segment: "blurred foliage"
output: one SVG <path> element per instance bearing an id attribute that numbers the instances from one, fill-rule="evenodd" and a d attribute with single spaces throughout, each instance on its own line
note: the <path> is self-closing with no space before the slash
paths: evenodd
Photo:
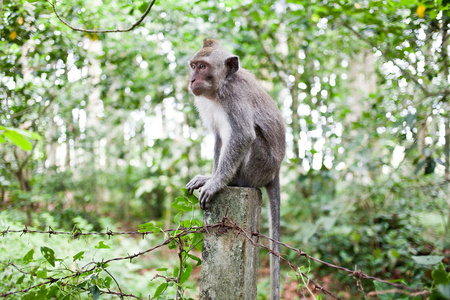
<path id="1" fill-rule="evenodd" d="M 128 33 L 97 34 L 73 31 L 59 21 L 46 1 L 3 1 L 0 24 L 0 201 L 2 227 L 23 225 L 70 230 L 81 222 L 93 230 L 104 230 L 107 224 L 116 228 L 134 228 L 151 220 L 161 221 L 167 229 L 173 222 L 172 199 L 176 198 L 179 189 L 196 174 L 211 172 L 211 136 L 203 129 L 187 89 L 188 76 L 187 61 L 206 37 L 218 38 L 226 48 L 240 56 L 243 67 L 252 71 L 278 104 L 286 120 L 288 153 L 282 171 L 282 240 L 318 258 L 349 267 L 356 266 L 369 274 L 429 289 L 438 297 L 446 297 L 447 286 L 442 274 L 449 271 L 450 226 L 449 221 L 450 89 L 448 43 L 450 16 L 448 1 L 387 0 L 383 1 L 174 1 L 158 2 L 141 25 Z M 149 4 L 145 1 L 78 1 L 55 1 L 57 12 L 73 26 L 90 29 L 126 28 L 136 21 Z M 309 272 L 314 276 L 324 280 L 344 299 L 364 298 L 353 279 L 313 263 Z M 26 253 L 15 256 L 8 249 L 19 249 L 21 241 L 0 240 L 1 260 L 21 259 Z M 425 265 L 415 262 L 414 256 L 443 256 L 442 264 Z M 258 299 L 266 299 L 268 294 L 267 278 L 261 278 Z M 363 281 L 364 291 L 383 290 L 382 286 Z M 288 300 L 290 279 L 286 274 L 283 292 Z M 143 292 L 146 286 L 136 278 L 133 288 Z M 57 253 L 69 247 L 58 241 Z M 267 220 L 264 213 L 263 231 L 267 232 Z M 263 266 L 268 266 L 268 257 L 263 254 Z M 2 284 L 1 291 L 7 291 L 11 285 Z M 289 259 L 295 259 L 294 254 L 285 252 Z M 132 240 L 122 247 L 131 247 Z"/>
<path id="2" fill-rule="evenodd" d="M 34 235 L 32 248 L 21 236 L 8 236 L 8 244 L 18 250 L 11 254 L 9 248 L 0 247 L 0 254 L 8 256 L 9 261 L 0 261 L 0 279 L 2 296 L 11 292 L 20 291 L 6 297 L 13 299 L 101 299 L 110 296 L 125 297 L 132 295 L 136 298 L 149 294 L 153 295 L 153 299 L 172 299 L 171 294 L 177 295 L 177 299 L 191 300 L 199 293 L 194 290 L 192 271 L 201 264 L 201 259 L 196 256 L 201 250 L 202 233 L 195 231 L 192 227 L 202 228 L 202 222 L 194 218 L 199 216 L 195 212 L 198 201 L 196 197 L 188 194 L 187 190 L 183 190 L 184 196 L 179 196 L 171 206 L 178 212 L 174 219 L 177 229 L 168 233 L 163 231 L 160 222 L 150 222 L 140 225 L 137 233 L 145 237 L 141 241 L 131 238 L 124 238 L 123 233 L 110 232 L 108 241 L 103 241 L 105 235 L 101 236 L 89 234 L 93 227 L 89 222 L 81 217 L 73 218 L 77 222 L 67 241 L 60 232 L 51 231 L 49 235 Z M 15 218 L 0 212 L 0 224 L 8 223 L 9 227 L 17 228 L 21 224 L 11 221 Z M 51 215 L 44 213 L 47 224 L 57 223 Z M 111 226 L 113 221 L 103 218 L 99 220 L 103 225 Z M 144 260 L 137 265 L 131 264 L 131 258 Z M 156 260 L 146 260 L 141 257 L 151 254 Z M 162 251 L 157 251 L 166 241 L 170 241 Z M 178 256 L 178 262 L 167 258 Z M 123 251 L 135 251 L 133 256 Z M 61 253 L 70 254 L 64 257 Z M 54 243 L 52 237 L 59 242 Z M 119 291 L 115 292 L 115 284 Z M 130 294 L 128 290 L 136 290 Z"/>

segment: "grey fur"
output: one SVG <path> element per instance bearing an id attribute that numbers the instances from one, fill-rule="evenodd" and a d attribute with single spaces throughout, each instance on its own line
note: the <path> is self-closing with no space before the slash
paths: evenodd
<path id="1" fill-rule="evenodd" d="M 207 209 L 212 196 L 218 191 L 226 186 L 265 187 L 268 193 L 270 205 L 270 228 L 272 238 L 279 241 L 280 235 L 280 189 L 279 176 L 280 166 L 285 154 L 285 127 L 281 114 L 273 100 L 259 85 L 252 74 L 239 66 L 238 58 L 225 50 L 215 40 L 206 40 L 202 49 L 195 54 L 190 63 L 193 68 L 191 76 L 190 90 L 196 97 L 196 104 L 204 123 L 208 124 L 215 136 L 214 164 L 212 176 L 203 176 L 199 175 L 193 178 L 186 186 L 190 193 L 199 188 L 199 198 L 202 209 Z M 271 254 L 271 299 L 279 299 L 279 258 Z M 271 242 L 271 248 L 279 254 L 279 245 Z M 200 71 L 200 64 L 207 65 Z M 225 116 L 223 121 L 216 119 Z"/>

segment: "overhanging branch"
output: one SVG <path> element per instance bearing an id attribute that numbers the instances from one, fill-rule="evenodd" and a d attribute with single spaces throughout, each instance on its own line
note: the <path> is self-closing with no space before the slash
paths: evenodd
<path id="1" fill-rule="evenodd" d="M 77 28 L 72 26 L 60 16 L 56 10 L 54 2 L 50 3 L 51 6 L 53 11 L 59 20 L 68 27 L 76 31 L 91 33 L 108 33 L 123 32 L 127 32 L 132 30 L 138 26 L 145 18 L 148 14 L 152 8 L 156 0 L 152 0 L 152 1 L 149 5 L 146 10 L 138 21 L 134 23 L 131 27 L 124 29 L 99 30 L 95 29 L 87 29 Z"/>

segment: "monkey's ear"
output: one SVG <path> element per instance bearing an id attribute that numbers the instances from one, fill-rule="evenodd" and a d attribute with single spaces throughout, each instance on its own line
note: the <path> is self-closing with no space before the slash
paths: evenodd
<path id="1" fill-rule="evenodd" d="M 225 65 L 227 69 L 227 76 L 229 76 L 235 73 L 239 70 L 239 57 L 237 56 L 231 56 L 225 60 Z"/>

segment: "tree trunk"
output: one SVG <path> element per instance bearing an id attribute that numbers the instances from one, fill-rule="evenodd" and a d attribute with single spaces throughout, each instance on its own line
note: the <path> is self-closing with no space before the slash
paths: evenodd
<path id="1" fill-rule="evenodd" d="M 31 190 L 31 186 L 29 176 L 24 170 L 23 167 L 16 172 L 15 173 L 17 179 L 18 179 L 20 186 L 21 190 L 29 193 Z M 32 218 L 33 204 L 32 202 L 27 205 L 26 206 L 25 210 L 27 219 L 26 225 L 28 226 L 32 226 Z"/>
<path id="2" fill-rule="evenodd" d="M 449 81 L 448 83 L 450 87 L 449 69 L 448 44 L 448 27 L 450 20 L 448 17 L 444 17 L 444 20 L 442 26 L 442 38 L 441 53 L 443 61 L 444 66 L 443 67 L 444 78 Z M 445 123 L 445 142 L 444 149 L 445 163 L 444 180 L 448 182 L 443 188 L 447 190 L 447 194 L 449 196 L 450 188 L 448 183 L 450 180 L 450 117 L 447 116 Z M 445 238 L 444 243 L 444 249 L 450 249 L 450 198 L 447 197 L 448 210 L 448 214 L 446 230 Z M 442 99 L 443 106 L 448 110 L 449 106 L 448 99 L 448 95 Z"/>

